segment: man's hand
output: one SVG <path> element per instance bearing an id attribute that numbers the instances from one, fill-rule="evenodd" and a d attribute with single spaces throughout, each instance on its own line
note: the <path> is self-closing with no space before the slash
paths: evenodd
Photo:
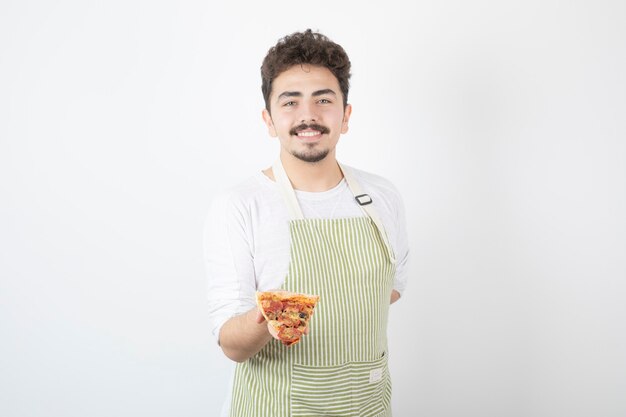
<path id="1" fill-rule="evenodd" d="M 259 324 L 263 323 L 266 320 L 262 313 L 260 309 L 257 308 L 256 322 Z M 267 327 L 269 332 L 275 339 L 279 339 L 278 336 L 277 331 L 273 328 L 275 327 L 271 326 L 269 322 L 267 322 Z"/>
<path id="2" fill-rule="evenodd" d="M 264 318 L 257 307 L 256 307 L 241 315 L 236 316 L 228 320 L 222 327 L 220 331 L 220 345 L 226 356 L 232 360 L 238 362 L 243 362 L 256 354 L 271 340 L 272 336 L 268 331 L 268 326 L 263 325 Z"/>

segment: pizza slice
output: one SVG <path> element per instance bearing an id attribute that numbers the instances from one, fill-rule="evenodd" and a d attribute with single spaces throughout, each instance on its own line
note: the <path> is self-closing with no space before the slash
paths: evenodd
<path id="1" fill-rule="evenodd" d="M 309 295 L 285 291 L 264 291 L 266 292 L 256 292 L 257 304 L 263 315 L 270 325 L 276 332 L 277 338 L 285 345 L 289 346 L 298 342 L 303 334 L 307 326 L 319 297 L 315 295 Z"/>

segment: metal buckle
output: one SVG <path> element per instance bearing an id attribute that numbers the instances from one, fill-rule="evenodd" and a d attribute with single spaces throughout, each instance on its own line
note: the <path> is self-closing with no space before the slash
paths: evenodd
<path id="1" fill-rule="evenodd" d="M 372 203 L 372 199 L 371 198 L 368 194 L 360 194 L 362 195 L 355 196 L 355 199 L 359 205 L 364 206 Z M 362 200 L 363 198 L 363 202 Z"/>

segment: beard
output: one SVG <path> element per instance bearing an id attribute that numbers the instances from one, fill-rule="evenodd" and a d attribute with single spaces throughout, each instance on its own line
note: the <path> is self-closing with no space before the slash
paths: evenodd
<path id="1" fill-rule="evenodd" d="M 290 153 L 294 156 L 302 161 L 310 163 L 315 163 L 320 161 L 324 159 L 329 153 L 329 149 L 315 149 L 315 144 L 311 144 L 308 148 L 310 149 L 303 151 L 295 151 L 295 150 Z"/>

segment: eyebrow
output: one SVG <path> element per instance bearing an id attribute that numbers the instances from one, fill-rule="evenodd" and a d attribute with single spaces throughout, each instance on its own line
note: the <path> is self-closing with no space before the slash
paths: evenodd
<path id="1" fill-rule="evenodd" d="M 278 101 L 283 98 L 292 97 L 301 97 L 304 95 L 300 92 L 296 91 L 284 91 L 286 92 L 282 92 L 277 98 L 277 102 Z M 312 96 L 316 97 L 317 96 L 328 94 L 332 94 L 332 95 L 336 96 L 336 93 L 331 89 L 320 89 L 322 90 L 317 90 L 312 93 Z"/>

